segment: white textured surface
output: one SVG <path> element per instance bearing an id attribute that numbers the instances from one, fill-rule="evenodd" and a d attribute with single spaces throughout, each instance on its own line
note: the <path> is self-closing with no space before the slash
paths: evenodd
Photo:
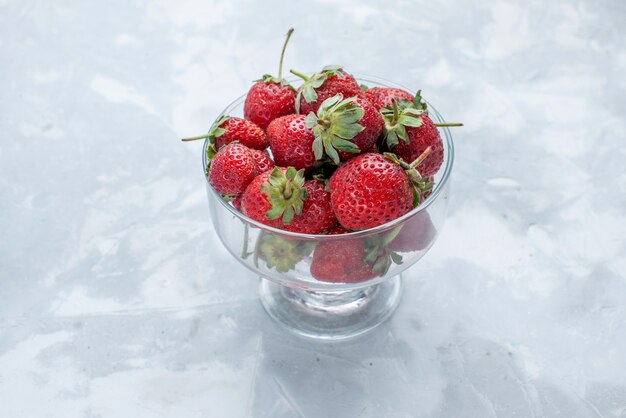
<path id="1" fill-rule="evenodd" d="M 579 417 L 626 417 L 626 122 L 626 7 L 621 1 L 417 1 L 409 2 L 341 1 L 298 2 L 192 1 L 43 2 L 0 1 L 0 415 L 8 417 Z M 327 345 L 298 340 L 281 333 L 261 310 L 254 278 L 227 255 L 212 232 L 200 168 L 200 144 L 182 145 L 176 138 L 206 130 L 213 117 L 259 75 L 273 70 L 287 25 L 297 28 L 285 64 L 308 71 L 332 62 L 421 89 L 446 117 L 467 123 L 457 134 L 457 155 L 451 211 L 446 229 L 430 254 L 409 271 L 403 303 L 393 319 L 368 337 L 342 344 Z"/>

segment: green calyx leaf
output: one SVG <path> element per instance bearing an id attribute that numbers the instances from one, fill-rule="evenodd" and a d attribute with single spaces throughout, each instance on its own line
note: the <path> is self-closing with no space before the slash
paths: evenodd
<path id="1" fill-rule="evenodd" d="M 412 108 L 407 108 L 401 112 L 398 117 L 397 125 L 405 127 L 418 127 L 422 125 L 423 121 L 421 115 L 424 113 Z"/>
<path id="2" fill-rule="evenodd" d="M 386 130 L 385 134 L 386 138 L 386 142 L 389 148 L 392 148 L 396 146 L 399 142 L 397 133 L 392 129 L 388 129 L 390 130 Z"/>
<path id="3" fill-rule="evenodd" d="M 281 218 L 283 223 L 287 225 L 291 224 L 295 216 L 302 214 L 303 203 L 307 196 L 307 191 L 304 185 L 305 181 L 304 174 L 304 170 L 297 171 L 294 167 L 290 167 L 284 172 L 276 166 L 269 175 L 268 180 L 261 187 L 261 192 L 266 195 L 271 208 L 266 214 L 267 219 L 272 220 Z"/>
<path id="4" fill-rule="evenodd" d="M 363 131 L 364 127 L 359 123 L 364 115 L 364 111 L 362 107 L 355 104 L 356 97 L 345 99 L 340 93 L 325 100 L 321 105 L 316 115 L 312 111 L 306 118 L 306 126 L 312 129 L 315 137 L 312 147 L 315 156 L 318 161 L 327 157 L 337 166 L 340 161 L 338 151 L 353 153 L 359 153 L 360 149 L 350 140 Z"/>
<path id="5" fill-rule="evenodd" d="M 403 257 L 399 254 L 395 252 L 390 252 L 390 255 L 391 259 L 395 264 L 400 265 L 403 263 Z"/>
<path id="6" fill-rule="evenodd" d="M 383 237 L 382 242 L 383 245 L 389 245 L 398 235 L 401 232 L 402 226 L 399 226 L 395 228 L 389 233 L 388 233 Z"/>
<path id="7" fill-rule="evenodd" d="M 395 132 L 399 138 L 401 138 L 405 143 L 409 143 L 410 139 L 406 130 L 405 126 L 399 123 L 396 127 Z"/>
<path id="8" fill-rule="evenodd" d="M 315 140 L 313 142 L 312 147 L 316 160 L 322 160 L 324 155 L 324 147 L 322 139 L 320 136 L 316 136 Z"/>
<path id="9" fill-rule="evenodd" d="M 423 122 L 421 116 L 425 112 L 412 106 L 412 103 L 408 101 L 400 101 L 398 102 L 394 100 L 392 106 L 381 110 L 385 122 L 384 135 L 384 139 L 390 149 L 394 147 L 399 143 L 399 138 L 409 144 L 410 140 L 406 127 L 415 128 L 421 126 Z"/>
<path id="10" fill-rule="evenodd" d="M 341 65 L 329 64 L 331 65 L 327 65 L 322 68 L 322 72 L 332 73 L 334 76 L 340 69 L 341 71 L 343 67 Z"/>
<path id="11" fill-rule="evenodd" d="M 257 82 L 258 81 L 262 81 L 268 83 L 273 83 L 278 84 L 289 87 L 290 88 L 294 91 L 296 91 L 296 90 L 286 79 L 273 76 L 273 75 L 268 74 L 264 74 L 261 79 L 255 80 L 253 81 Z"/>
<path id="12" fill-rule="evenodd" d="M 225 129 L 221 127 L 229 118 L 230 120 L 230 116 L 226 115 L 223 115 L 213 126 L 211 130 L 209 132 L 208 137 L 211 143 L 214 144 L 216 138 L 224 134 L 226 131 Z"/>
<path id="13" fill-rule="evenodd" d="M 402 168 L 405 172 L 410 182 L 413 186 L 413 206 L 416 207 L 424 200 L 424 195 L 433 187 L 434 183 L 431 178 L 423 177 L 420 173 L 417 168 L 428 156 L 433 149 L 429 146 L 417 159 L 409 164 L 407 163 L 396 155 L 388 152 L 384 153 L 385 158 Z"/>
<path id="14" fill-rule="evenodd" d="M 401 226 L 382 236 L 378 235 L 367 238 L 365 243 L 366 251 L 366 256 L 364 260 L 365 266 L 375 273 L 382 275 L 386 274 L 392 264 L 402 264 L 403 260 L 401 255 L 392 251 L 388 248 L 389 244 L 395 239 L 401 230 L 402 226 Z"/>
<path id="15" fill-rule="evenodd" d="M 421 90 L 418 90 L 415 95 L 414 100 L 412 104 L 412 107 L 423 112 L 424 113 L 428 115 L 428 113 L 427 104 L 423 101 L 421 93 Z"/>
<path id="16" fill-rule="evenodd" d="M 407 168 L 408 170 L 408 164 L 407 164 L 395 154 L 388 152 L 383 153 L 383 154 L 386 159 L 394 163 L 395 164 L 400 166 L 406 170 Z"/>
<path id="17" fill-rule="evenodd" d="M 284 79 L 280 79 L 272 75 L 268 74 L 264 74 L 261 79 L 255 80 L 253 81 L 263 81 L 267 83 L 282 83 L 280 82 Z"/>
<path id="18" fill-rule="evenodd" d="M 418 206 L 421 203 L 422 199 L 421 193 L 416 189 L 418 188 L 413 188 L 412 191 L 413 199 L 412 204 L 414 208 Z"/>
<path id="19" fill-rule="evenodd" d="M 215 155 L 218 151 L 215 146 L 215 139 L 221 136 L 226 133 L 226 129 L 222 128 L 222 126 L 231 116 L 224 115 L 215 122 L 210 130 L 206 136 L 208 139 L 210 144 L 207 148 L 207 156 L 211 161 Z"/>
<path id="20" fill-rule="evenodd" d="M 210 160 L 211 162 L 217 152 L 214 145 L 209 145 L 206 150 L 207 156 L 209 160 L 209 164 L 208 163 L 207 170 L 209 165 L 210 166 Z"/>
<path id="21" fill-rule="evenodd" d="M 326 74 L 319 74 L 310 79 L 304 82 L 297 94 L 296 101 L 296 110 L 298 114 L 300 111 L 300 105 L 301 97 L 304 97 L 304 100 L 308 103 L 312 103 L 316 101 L 318 97 L 316 90 L 318 88 L 323 84 L 326 79 Z"/>
<path id="22" fill-rule="evenodd" d="M 416 207 L 424 201 L 426 197 L 427 192 L 429 192 L 434 187 L 434 183 L 432 179 L 424 177 L 423 176 L 420 180 L 414 183 L 414 190 L 413 188 L 414 195 L 413 206 Z"/>
<path id="23" fill-rule="evenodd" d="M 316 90 L 322 86 L 328 77 L 338 75 L 342 67 L 337 65 L 327 65 L 321 71 L 310 76 L 308 76 L 295 70 L 290 70 L 291 73 L 298 76 L 304 80 L 304 82 L 298 91 L 295 104 L 296 113 L 300 113 L 300 103 L 302 96 L 307 103 L 314 103 L 318 98 Z"/>
<path id="24" fill-rule="evenodd" d="M 381 109 L 382 114 L 385 122 L 384 138 L 389 148 L 395 147 L 398 143 L 399 138 L 408 143 L 410 140 L 406 130 L 407 127 L 414 128 L 420 127 L 423 123 L 422 114 L 428 114 L 427 105 L 423 100 L 421 94 L 421 90 L 418 90 L 414 98 L 413 102 L 406 100 L 394 101 L 392 106 Z"/>
<path id="25" fill-rule="evenodd" d="M 338 166 L 332 164 L 328 164 L 323 161 L 319 161 L 317 166 L 314 169 L 312 173 L 312 178 L 319 181 L 324 182 L 326 191 L 330 192 L 330 186 L 329 188 L 330 179 L 338 167 Z"/>
<path id="26" fill-rule="evenodd" d="M 313 247 L 311 242 L 296 240 L 291 240 L 275 235 L 263 234 L 259 236 L 259 242 L 257 245 L 258 258 L 265 260 L 267 267 L 274 268 L 279 272 L 287 272 L 295 268 L 296 264 L 312 252 Z"/>
<path id="27" fill-rule="evenodd" d="M 312 176 L 314 180 L 316 180 L 324 183 L 325 189 L 328 192 L 330 192 L 330 178 L 326 177 L 324 173 L 319 173 Z"/>

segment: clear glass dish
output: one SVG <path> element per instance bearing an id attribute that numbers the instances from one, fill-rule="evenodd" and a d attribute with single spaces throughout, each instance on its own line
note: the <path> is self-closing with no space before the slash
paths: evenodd
<path id="1" fill-rule="evenodd" d="M 435 177 L 435 185 L 431 194 L 423 203 L 402 217 L 391 222 L 372 229 L 340 235 L 311 235 L 289 232 L 267 226 L 253 220 L 240 213 L 206 182 L 207 192 L 213 225 L 223 245 L 242 265 L 260 276 L 260 299 L 267 313 L 291 332 L 309 337 L 325 339 L 340 339 L 362 334 L 386 320 L 397 308 L 401 295 L 401 273 L 421 259 L 434 243 L 444 223 L 447 212 L 450 177 L 454 156 L 452 136 L 448 128 L 440 128 L 444 149 L 444 162 Z M 402 257 L 401 263 L 397 256 L 384 274 L 351 272 L 348 265 L 343 278 L 318 280 L 311 273 L 311 265 L 343 246 L 354 248 L 367 248 L 384 256 L 393 250 Z M 355 75 L 358 81 L 372 87 L 396 87 L 411 90 L 377 77 Z M 244 95 L 232 102 L 216 119 L 224 115 L 243 117 Z M 429 117 L 436 123 L 446 122 L 429 102 Z M 207 160 L 206 148 L 210 145 L 206 140 L 203 149 L 203 170 L 206 170 Z"/>

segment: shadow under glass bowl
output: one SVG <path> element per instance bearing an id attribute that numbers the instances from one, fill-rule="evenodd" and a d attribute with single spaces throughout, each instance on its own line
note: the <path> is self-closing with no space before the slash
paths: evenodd
<path id="1" fill-rule="evenodd" d="M 270 316 L 290 331 L 308 337 L 333 340 L 359 335 L 373 328 L 388 318 L 397 308 L 401 294 L 400 274 L 419 260 L 433 245 L 445 221 L 448 204 L 449 181 L 454 157 L 452 137 L 449 128 L 440 128 L 444 149 L 443 163 L 435 178 L 435 185 L 430 196 L 419 206 L 400 218 L 375 228 L 341 235 L 313 235 L 294 233 L 266 226 L 240 213 L 205 181 L 213 225 L 223 245 L 242 265 L 261 276 L 260 295 L 262 304 Z M 369 255 L 378 260 L 388 260 L 392 263 L 384 274 L 365 269 L 358 261 Z M 373 87 L 396 87 L 411 90 L 377 77 L 355 75 L 358 82 Z M 244 95 L 232 102 L 216 119 L 224 115 L 243 117 Z M 436 124 L 446 122 L 429 102 L 429 115 Z M 203 171 L 207 166 L 207 148 L 210 144 L 206 139 L 203 150 Z M 319 266 L 329 264 L 341 266 L 337 274 Z"/>

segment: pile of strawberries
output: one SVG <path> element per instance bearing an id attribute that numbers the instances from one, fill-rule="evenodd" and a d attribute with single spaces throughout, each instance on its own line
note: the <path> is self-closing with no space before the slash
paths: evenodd
<path id="1" fill-rule="evenodd" d="M 304 81 L 296 90 L 282 76 L 282 59 L 287 42 L 293 30 L 289 30 L 283 49 L 278 77 L 265 75 L 250 88 L 244 106 L 244 118 L 223 116 L 208 134 L 184 140 L 208 138 L 211 144 L 208 151 L 211 160 L 207 175 L 212 186 L 244 214 L 255 220 L 276 228 L 307 234 L 323 234 L 339 225 L 349 231 L 368 229 L 386 223 L 407 213 L 424 199 L 433 185 L 432 178 L 443 162 L 443 145 L 436 125 L 429 117 L 419 91 L 415 96 L 401 89 L 363 86 L 351 75 L 338 66 L 326 66 L 321 71 L 310 76 L 291 70 Z"/>
<path id="2" fill-rule="evenodd" d="M 282 51 L 278 76 L 265 75 L 250 88 L 244 104 L 244 118 L 225 116 L 218 120 L 208 134 L 183 140 L 209 138 L 208 156 L 211 161 L 207 169 L 208 179 L 213 188 L 245 215 L 263 224 L 293 232 L 311 234 L 339 234 L 372 228 L 387 223 L 409 212 L 427 197 L 433 187 L 433 177 L 443 162 L 443 144 L 436 125 L 430 118 L 419 91 L 414 95 L 401 89 L 360 86 L 356 79 L 339 66 L 327 66 L 310 76 L 291 69 L 304 82 L 296 89 L 282 77 L 282 64 L 285 48 L 293 30 L 289 29 Z M 332 248 L 327 252 L 330 259 L 342 251 Z M 315 276 L 325 276 L 321 270 Z"/>

